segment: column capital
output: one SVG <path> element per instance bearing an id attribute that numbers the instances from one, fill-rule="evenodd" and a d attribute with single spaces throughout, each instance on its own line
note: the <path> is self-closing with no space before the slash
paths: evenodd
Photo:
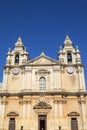
<path id="1" fill-rule="evenodd" d="M 54 100 L 53 103 L 56 104 L 63 104 L 67 103 L 67 100 L 65 99 L 57 99 L 59 100 Z"/>
<path id="2" fill-rule="evenodd" d="M 82 104 L 86 104 L 86 100 L 79 100 L 78 103 Z"/>
<path id="3" fill-rule="evenodd" d="M 1 103 L 3 105 L 5 105 L 9 102 L 6 100 L 2 100 Z"/>
<path id="4" fill-rule="evenodd" d="M 31 104 L 31 100 L 20 100 L 19 103 L 20 105 L 27 104 Z"/>

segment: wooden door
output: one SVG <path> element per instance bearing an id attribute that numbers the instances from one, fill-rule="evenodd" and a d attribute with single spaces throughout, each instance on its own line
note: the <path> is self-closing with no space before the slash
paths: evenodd
<path id="1" fill-rule="evenodd" d="M 15 130 L 15 118 L 10 118 L 9 123 L 9 130 Z"/>
<path id="2" fill-rule="evenodd" d="M 46 130 L 46 124 L 47 120 L 46 115 L 39 115 L 38 118 L 38 130 Z"/>

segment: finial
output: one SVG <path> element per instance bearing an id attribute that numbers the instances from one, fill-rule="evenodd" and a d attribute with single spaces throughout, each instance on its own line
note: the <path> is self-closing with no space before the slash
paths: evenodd
<path id="1" fill-rule="evenodd" d="M 25 52 L 26 51 L 26 47 L 24 47 Z"/>
<path id="2" fill-rule="evenodd" d="M 43 47 L 42 50 L 41 55 L 45 55 Z"/>
<path id="3" fill-rule="evenodd" d="M 22 40 L 20 36 L 19 35 L 17 42 L 16 41 L 15 46 L 23 46 Z"/>
<path id="4" fill-rule="evenodd" d="M 62 50 L 62 46 L 60 46 L 60 50 Z"/>
<path id="5" fill-rule="evenodd" d="M 76 49 L 78 49 L 78 45 L 76 45 Z"/>
<path id="6" fill-rule="evenodd" d="M 11 52 L 11 48 L 10 49 L 9 47 L 8 52 Z"/>
<path id="7" fill-rule="evenodd" d="M 71 42 L 69 35 L 66 35 L 65 42 L 64 40 L 64 45 L 69 46 L 73 45 L 72 44 L 72 40 Z"/>
<path id="8" fill-rule="evenodd" d="M 11 54 L 11 48 L 9 48 L 8 51 L 7 55 Z"/>
<path id="9" fill-rule="evenodd" d="M 22 40 L 20 36 L 18 38 L 18 42 L 21 42 Z"/>
<path id="10" fill-rule="evenodd" d="M 76 45 L 76 52 L 80 52 L 78 48 L 78 45 Z"/>
<path id="11" fill-rule="evenodd" d="M 70 39 L 68 34 L 66 34 L 66 40 L 69 40 Z"/>

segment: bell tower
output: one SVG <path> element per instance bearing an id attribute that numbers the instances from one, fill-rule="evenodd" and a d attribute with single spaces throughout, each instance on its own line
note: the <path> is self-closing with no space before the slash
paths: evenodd
<path id="1" fill-rule="evenodd" d="M 70 65 L 71 63 L 71 65 L 74 64 L 82 64 L 81 61 L 80 52 L 77 45 L 76 48 L 74 48 L 72 42 L 67 34 L 64 42 L 63 48 L 61 47 L 60 46 L 59 57 L 59 61 L 64 64 Z"/>
<path id="2" fill-rule="evenodd" d="M 62 69 L 63 69 L 62 80 L 62 85 L 63 89 L 67 89 L 67 90 L 71 89 L 71 91 L 84 91 L 85 89 L 84 73 L 84 65 L 82 63 L 79 48 L 78 50 L 78 46 L 77 45 L 75 49 L 73 46 L 73 44 L 68 35 L 67 34 L 64 42 L 63 47 L 60 47 L 60 50 L 58 54 L 58 58 Z M 64 87 L 65 86 L 67 87 Z"/>
<path id="3" fill-rule="evenodd" d="M 21 37 L 20 36 L 15 44 L 15 46 L 13 50 L 11 52 L 11 49 L 9 49 L 7 55 L 6 66 L 19 66 L 24 64 L 27 63 L 28 59 L 29 60 L 28 52 L 26 51 L 26 47 L 23 46 L 25 45 L 23 45 Z"/>
<path id="4" fill-rule="evenodd" d="M 11 84 L 15 84 L 12 82 L 16 81 L 15 83 L 16 85 L 17 79 L 20 81 L 19 78 L 21 73 L 20 73 L 23 67 L 22 66 L 26 64 L 29 60 L 29 56 L 27 50 L 26 52 L 26 47 L 24 47 L 21 37 L 20 36 L 15 44 L 14 49 L 11 51 L 10 47 L 7 54 L 6 64 L 4 68 L 3 84 L 3 90 L 7 90 L 10 89 L 10 90 L 12 89 L 7 86 L 14 86 Z"/>

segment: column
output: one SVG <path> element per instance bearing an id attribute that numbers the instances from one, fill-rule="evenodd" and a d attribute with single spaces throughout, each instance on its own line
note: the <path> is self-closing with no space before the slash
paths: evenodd
<path id="1" fill-rule="evenodd" d="M 32 70 L 31 69 L 27 71 L 29 72 L 27 73 L 28 75 L 27 74 L 28 79 L 26 80 L 28 80 L 27 85 L 27 89 L 31 90 L 32 88 Z"/>
<path id="2" fill-rule="evenodd" d="M 82 122 L 82 130 L 85 130 L 87 128 L 86 123 L 86 101 L 84 99 L 80 99 L 79 104 L 80 102 L 81 114 L 82 118 L 81 116 Z"/>
<path id="3" fill-rule="evenodd" d="M 31 78 L 31 71 L 32 73 L 31 69 L 29 70 L 30 69 L 26 70 L 26 78 L 27 80 L 26 85 L 28 90 L 31 90 L 31 81 L 32 83 Z"/>
<path id="4" fill-rule="evenodd" d="M 54 105 L 54 115 L 56 119 L 58 116 L 58 101 L 55 100 L 53 101 Z"/>
<path id="5" fill-rule="evenodd" d="M 61 89 L 61 74 L 60 65 L 58 68 L 58 89 Z"/>
<path id="6" fill-rule="evenodd" d="M 59 118 L 63 117 L 63 110 L 62 105 L 62 101 L 59 101 Z"/>
<path id="7" fill-rule="evenodd" d="M 54 78 L 53 76 L 54 87 L 55 91 L 57 88 L 57 81 L 58 77 L 57 76 L 58 68 L 56 67 L 53 68 L 53 72 Z"/>
<path id="8" fill-rule="evenodd" d="M 78 78 L 79 86 L 79 90 L 82 90 L 83 88 L 82 82 L 82 78 L 81 75 L 82 71 L 79 65 L 78 68 L 78 72 L 77 70 L 78 74 Z"/>
<path id="9" fill-rule="evenodd" d="M 26 118 L 26 101 L 23 101 L 22 110 L 22 117 L 25 118 Z"/>
<path id="10" fill-rule="evenodd" d="M 84 91 L 85 89 L 86 91 L 85 81 L 84 72 L 84 68 L 82 68 L 82 75 L 81 73 L 82 77 L 82 82 L 83 80 L 82 85 L 84 86 L 82 86 Z"/>
<path id="11" fill-rule="evenodd" d="M 25 88 L 25 72 L 23 70 L 22 75 L 22 90 L 26 89 Z"/>
<path id="12" fill-rule="evenodd" d="M 1 114 L 2 112 L 1 117 L 1 128 L 4 130 L 4 121 L 5 111 L 5 107 L 7 102 L 5 98 L 3 98 L 1 102 L 2 106 L 2 109 Z"/>
<path id="13" fill-rule="evenodd" d="M 27 118 L 29 118 L 30 120 L 31 116 L 31 101 L 27 101 Z"/>
<path id="14" fill-rule="evenodd" d="M 3 80 L 3 88 L 1 89 L 6 90 L 7 88 L 7 83 L 8 79 L 9 69 L 7 67 L 5 71 L 4 69 Z"/>

